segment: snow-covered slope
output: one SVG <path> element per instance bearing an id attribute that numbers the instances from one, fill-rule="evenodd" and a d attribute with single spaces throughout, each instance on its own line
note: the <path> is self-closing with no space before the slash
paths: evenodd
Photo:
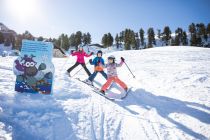
<path id="1" fill-rule="evenodd" d="M 131 87 L 133 87 L 132 91 L 125 100 L 112 102 L 96 94 L 86 85 L 74 79 L 70 79 L 64 74 L 66 69 L 76 62 L 74 57 L 66 58 L 57 58 L 53 60 L 56 68 L 54 87 L 54 95 L 43 95 L 25 94 L 17 93 L 13 90 L 15 78 L 11 70 L 14 57 L 0 57 L 0 139 L 29 140 L 43 139 L 50 140 L 91 139 L 108 139 L 113 140 L 120 139 L 129 140 L 150 139 L 154 140 L 159 139 L 173 140 L 182 139 L 210 139 L 210 49 L 191 47 L 185 47 L 164 47 L 135 51 L 128 51 L 116 52 L 110 53 L 116 56 L 118 61 L 121 56 L 125 57 L 127 63 L 136 76 L 134 80 L 125 65 L 118 69 L 119 77 Z M 106 81 L 98 74 L 95 85 L 99 86 Z M 83 70 L 74 77 L 87 78 L 86 74 Z M 89 69 L 93 70 L 92 66 L 88 65 Z M 80 67 L 72 72 L 72 74 L 77 71 Z M 105 58 L 109 55 L 111 54 L 106 54 Z"/>

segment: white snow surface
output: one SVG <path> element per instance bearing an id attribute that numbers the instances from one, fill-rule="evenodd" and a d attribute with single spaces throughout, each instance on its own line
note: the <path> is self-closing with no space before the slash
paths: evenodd
<path id="1" fill-rule="evenodd" d="M 67 68 L 71 66 L 75 63 L 75 57 L 52 59 L 56 67 L 54 85 L 54 91 L 52 95 L 18 93 L 14 91 L 15 77 L 12 71 L 13 62 L 16 57 L 0 57 L 0 140 L 75 140 L 79 139 L 86 140 L 140 140 L 172 140 L 185 139 L 190 140 L 199 139 L 201 140 L 210 139 L 210 49 L 205 48 L 189 47 L 178 46 L 180 47 L 161 47 L 150 49 L 135 51 L 121 51 L 109 53 L 104 56 L 105 59 L 111 54 L 116 56 L 118 63 L 122 55 L 137 78 L 134 79 L 131 75 L 125 65 L 118 69 L 119 78 L 126 82 L 129 87 L 133 87 L 132 90 L 124 100 L 110 101 L 92 91 L 90 87 L 81 82 L 69 77 L 65 74 Z M 95 80 L 95 85 L 99 87 L 105 82 L 100 73 Z M 83 69 L 75 76 L 85 80 L 87 76 Z M 80 66 L 72 72 L 72 76 L 81 67 Z M 93 66 L 88 65 L 88 68 L 93 72 Z"/>

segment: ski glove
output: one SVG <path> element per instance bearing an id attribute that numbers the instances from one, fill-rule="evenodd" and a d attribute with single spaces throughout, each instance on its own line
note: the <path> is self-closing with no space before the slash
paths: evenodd
<path id="1" fill-rule="evenodd" d="M 98 63 L 99 65 L 100 61 L 99 59 L 97 63 Z"/>
<path id="2" fill-rule="evenodd" d="M 89 63 L 92 64 L 92 59 L 89 59 Z"/>
<path id="3" fill-rule="evenodd" d="M 126 60 L 122 57 L 121 56 L 121 61 L 124 62 Z"/>
<path id="4" fill-rule="evenodd" d="M 71 50 L 71 54 L 74 53 L 74 50 Z"/>
<path id="5" fill-rule="evenodd" d="M 95 53 L 91 52 L 91 56 L 92 55 Z"/>

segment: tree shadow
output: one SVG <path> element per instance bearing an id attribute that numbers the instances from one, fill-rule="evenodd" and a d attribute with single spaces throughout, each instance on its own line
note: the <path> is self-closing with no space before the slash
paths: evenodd
<path id="1" fill-rule="evenodd" d="M 131 105 L 136 105 L 147 110 L 149 110 L 152 108 L 156 109 L 157 113 L 162 117 L 166 119 L 173 124 L 179 129 L 188 134 L 198 139 L 206 139 L 208 138 L 203 135 L 198 133 L 193 131 L 193 130 L 171 118 L 168 116 L 172 113 L 176 113 L 185 114 L 194 118 L 204 123 L 209 124 L 210 124 L 210 114 L 204 111 L 197 109 L 199 108 L 210 111 L 210 108 L 204 105 L 196 103 L 183 101 L 176 99 L 168 97 L 162 96 L 157 96 L 151 93 L 146 91 L 143 89 L 138 89 L 136 90 L 131 92 L 125 100 L 126 101 L 116 103 L 119 105 L 134 115 L 138 114 L 139 113 L 128 108 Z M 137 101 L 133 101 L 134 98 Z M 131 98 L 133 95 L 133 99 Z"/>

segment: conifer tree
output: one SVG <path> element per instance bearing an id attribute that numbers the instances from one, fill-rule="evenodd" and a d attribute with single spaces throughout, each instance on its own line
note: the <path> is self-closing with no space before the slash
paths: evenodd
<path id="1" fill-rule="evenodd" d="M 160 41 L 161 37 L 161 30 L 159 29 L 157 29 L 157 33 L 158 31 L 157 36 Z"/>
<path id="2" fill-rule="evenodd" d="M 196 46 L 202 46 L 202 33 L 201 28 L 202 24 L 196 24 Z"/>
<path id="3" fill-rule="evenodd" d="M 176 36 L 175 34 L 175 45 L 178 46 L 182 44 L 183 44 L 183 39 L 182 41 L 183 37 L 183 32 L 182 28 L 177 28 L 175 32 Z"/>
<path id="4" fill-rule="evenodd" d="M 187 33 L 184 31 L 182 37 L 182 44 L 184 45 L 188 45 Z"/>
<path id="5" fill-rule="evenodd" d="M 147 46 L 148 48 L 152 48 L 154 43 L 154 45 L 156 45 L 155 36 L 154 29 L 153 28 L 149 28 L 147 32 L 148 36 L 148 45 Z"/>
<path id="6" fill-rule="evenodd" d="M 165 43 L 166 46 L 170 45 L 169 44 L 169 42 L 171 38 L 171 31 L 169 27 L 170 26 L 166 26 L 165 28 L 164 26 L 163 34 L 163 38 L 162 39 Z"/>
<path id="7" fill-rule="evenodd" d="M 88 31 L 87 36 L 87 44 L 91 44 L 92 40 L 91 35 Z"/>
<path id="8" fill-rule="evenodd" d="M 210 23 L 208 23 L 207 28 L 206 30 L 208 35 L 210 36 Z"/>
<path id="9" fill-rule="evenodd" d="M 108 39 L 107 34 L 104 34 L 102 38 L 102 41 L 101 42 L 105 48 L 108 47 L 108 44 L 107 41 L 108 43 L 107 39 L 107 37 Z"/>
<path id="10" fill-rule="evenodd" d="M 192 25 L 189 25 L 188 29 L 191 35 L 191 36 L 196 33 L 196 28 L 194 23 L 190 24 Z"/>
<path id="11" fill-rule="evenodd" d="M 75 35 L 76 34 L 72 33 L 69 38 L 69 45 L 73 47 L 76 47 L 75 36 Z"/>
<path id="12" fill-rule="evenodd" d="M 196 34 L 192 34 L 190 41 L 190 45 L 193 46 L 197 46 L 197 39 Z"/>
<path id="13" fill-rule="evenodd" d="M 107 38 L 108 36 L 107 40 L 108 38 L 107 42 L 108 40 L 107 44 L 108 42 L 108 47 L 112 46 L 113 44 L 114 39 L 111 34 L 112 33 L 108 33 Z"/>
<path id="14" fill-rule="evenodd" d="M 120 40 L 118 36 L 118 35 L 117 33 L 115 39 L 116 47 L 119 48 L 119 44 Z"/>
<path id="15" fill-rule="evenodd" d="M 78 49 L 78 47 L 82 42 L 82 32 L 81 31 L 77 31 L 75 35 L 75 41 L 76 49 Z"/>
<path id="16" fill-rule="evenodd" d="M 145 43 L 144 42 L 144 30 L 141 28 L 139 32 L 140 36 L 141 47 L 142 45 L 143 47 Z"/>
<path id="17" fill-rule="evenodd" d="M 113 38 L 111 34 L 112 33 L 107 33 L 109 34 L 104 34 L 104 36 L 102 38 L 102 43 L 105 48 L 112 46 L 113 44 L 114 39 Z"/>
<path id="18" fill-rule="evenodd" d="M 59 40 L 61 48 L 66 49 L 64 50 L 68 50 L 70 46 L 69 42 L 68 35 L 64 34 L 61 34 L 59 37 L 58 42 Z"/>

